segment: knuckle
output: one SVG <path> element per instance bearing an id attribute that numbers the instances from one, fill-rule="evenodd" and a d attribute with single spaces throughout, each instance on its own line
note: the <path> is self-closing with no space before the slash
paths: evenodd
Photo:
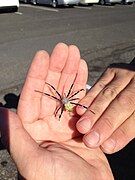
<path id="1" fill-rule="evenodd" d="M 104 120 L 104 124 L 107 128 L 108 129 L 112 131 L 115 127 L 113 122 L 111 118 L 105 118 Z"/>
<path id="2" fill-rule="evenodd" d="M 122 75 L 129 77 L 129 78 L 134 76 L 135 72 L 127 69 L 124 69 L 121 71 Z"/>
<path id="3" fill-rule="evenodd" d="M 84 105 L 89 106 L 90 106 L 91 103 L 93 99 L 93 96 L 91 94 L 87 94 L 84 98 L 79 101 L 79 104 L 86 106 Z"/>
<path id="4" fill-rule="evenodd" d="M 101 115 L 101 107 L 100 109 L 99 105 L 94 106 L 96 107 L 89 107 L 89 111 L 94 112 L 92 113 L 97 115 L 95 116 Z"/>
<path id="5" fill-rule="evenodd" d="M 135 74 L 131 81 L 131 88 L 132 86 L 134 91 L 135 86 Z"/>
<path id="6" fill-rule="evenodd" d="M 106 74 L 109 75 L 109 74 L 112 75 L 116 73 L 116 68 L 110 67 L 108 67 L 106 71 Z"/>
<path id="7" fill-rule="evenodd" d="M 125 93 L 127 94 L 120 94 L 117 98 L 118 104 L 122 105 L 120 106 L 134 107 L 135 107 L 135 100 L 134 96 L 133 96 L 129 93 Z"/>
<path id="8" fill-rule="evenodd" d="M 108 87 L 110 86 L 107 87 L 103 90 L 102 95 L 107 98 L 110 97 L 114 98 L 118 93 L 117 92 L 116 88 L 112 87 Z"/>
<path id="9" fill-rule="evenodd" d="M 101 81 L 98 83 L 98 86 L 102 89 L 106 86 L 105 82 L 103 80 L 99 80 Z"/>
<path id="10" fill-rule="evenodd" d="M 126 129 L 123 127 L 124 128 L 119 128 L 119 132 L 121 138 L 122 136 L 124 140 L 125 139 L 127 142 L 129 139 Z"/>

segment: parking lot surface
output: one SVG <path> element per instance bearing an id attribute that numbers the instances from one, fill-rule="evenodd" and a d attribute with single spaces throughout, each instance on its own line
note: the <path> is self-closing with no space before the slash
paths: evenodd
<path id="1" fill-rule="evenodd" d="M 88 83 L 92 85 L 97 79 L 109 64 L 122 62 L 129 63 L 135 56 L 135 4 L 126 6 L 118 4 L 114 6 L 102 6 L 98 5 L 88 6 L 75 6 L 74 8 L 64 7 L 54 8 L 47 6 L 34 6 L 27 4 L 21 4 L 18 12 L 14 13 L 6 13 L 0 14 L 0 102 L 2 102 L 4 106 L 15 110 L 16 108 L 17 100 L 29 66 L 32 58 L 37 50 L 43 49 L 51 52 L 56 43 L 60 42 L 64 42 L 68 44 L 75 44 L 80 48 L 82 57 L 87 61 L 89 68 L 89 76 Z M 135 176 L 133 159 L 135 163 L 134 153 L 135 149 L 135 143 L 131 142 L 125 149 L 114 155 L 108 157 L 112 166 L 116 180 L 132 180 Z M 15 167 L 6 150 L 4 150 L 1 144 L 0 157 L 0 180 L 8 179 L 12 180 L 17 179 L 17 172 Z"/>

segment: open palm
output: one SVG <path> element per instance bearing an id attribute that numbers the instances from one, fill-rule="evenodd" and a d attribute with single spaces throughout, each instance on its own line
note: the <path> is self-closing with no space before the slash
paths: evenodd
<path id="1" fill-rule="evenodd" d="M 112 180 L 113 178 L 110 167 L 104 154 L 99 148 L 95 149 L 90 149 L 85 146 L 82 141 L 81 136 L 76 129 L 76 122 L 79 118 L 76 113 L 74 108 L 74 112 L 64 111 L 61 117 L 59 116 L 61 113 L 61 107 L 57 114 L 56 111 L 57 106 L 62 105 L 56 99 L 50 96 L 57 97 L 58 93 L 52 88 L 45 83 L 46 82 L 50 84 L 57 89 L 58 92 L 63 96 L 68 94 L 70 89 L 73 91 L 69 94 L 73 94 L 81 89 L 85 89 L 87 78 L 87 66 L 84 60 L 81 60 L 79 51 L 76 46 L 68 46 L 60 42 L 54 49 L 50 58 L 47 52 L 43 51 L 38 52 L 35 57 L 30 68 L 21 94 L 17 112 L 17 114 L 4 109 L 0 109 L 0 129 L 6 138 L 5 141 L 10 149 L 10 152 L 21 174 L 28 180 L 41 180 L 45 179 L 70 180 Z M 72 101 L 76 103 L 85 95 L 85 91 L 82 90 L 74 96 L 76 100 Z M 72 89 L 70 87 L 74 82 L 74 85 Z M 44 94 L 43 93 L 51 94 L 51 96 Z M 6 133 L 8 129 L 9 133 Z"/>
<path id="2" fill-rule="evenodd" d="M 69 112 L 68 110 L 62 112 L 62 106 L 61 102 L 57 100 L 60 99 L 59 95 L 63 96 L 71 96 L 75 93 L 78 92 L 76 95 L 71 98 L 73 103 L 77 103 L 85 94 L 85 89 L 87 78 L 88 72 L 86 62 L 80 58 L 80 54 L 78 48 L 72 45 L 68 47 L 68 46 L 62 43 L 58 43 L 54 49 L 50 57 L 47 52 L 43 51 L 38 52 L 35 57 L 29 70 L 20 98 L 18 109 L 18 114 L 25 128 L 29 133 L 38 143 L 42 142 L 47 139 L 47 140 L 58 141 L 56 142 L 65 141 L 71 139 L 79 134 L 76 128 L 75 124 L 79 117 L 75 112 L 75 108 L 73 108 L 73 112 Z M 54 88 L 60 93 L 58 94 L 54 89 Z M 52 96 L 47 96 L 45 93 L 46 93 Z M 58 108 L 60 111 L 56 112 Z M 72 88 L 71 87 L 72 84 L 74 84 Z M 51 84 L 49 85 L 45 83 Z M 60 118 L 61 112 L 62 114 Z M 81 90 L 80 92 L 77 91 Z M 53 98 L 55 97 L 58 99 Z"/>

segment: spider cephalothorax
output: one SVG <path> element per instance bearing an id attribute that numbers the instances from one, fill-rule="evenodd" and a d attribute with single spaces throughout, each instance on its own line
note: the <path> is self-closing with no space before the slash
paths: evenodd
<path id="1" fill-rule="evenodd" d="M 55 113 L 55 117 L 60 109 L 61 109 L 61 112 L 59 116 L 59 121 L 61 117 L 64 110 L 66 110 L 70 112 L 74 111 L 73 110 L 73 107 L 77 105 L 82 107 L 86 109 L 87 109 L 89 108 L 85 106 L 75 102 L 72 102 L 80 99 L 78 98 L 74 98 L 76 95 L 82 91 L 84 91 L 84 89 L 81 89 L 73 93 L 72 94 L 72 89 L 74 85 L 74 81 L 70 87 L 68 92 L 67 95 L 65 93 L 64 96 L 59 93 L 56 89 L 55 87 L 50 84 L 46 82 L 46 84 L 50 87 L 56 92 L 57 96 L 54 96 L 50 94 L 46 93 L 36 90 L 35 91 L 40 93 L 44 93 L 43 94 L 48 96 L 58 101 L 59 101 L 60 105 L 60 106 L 57 107 Z M 94 113 L 93 110 L 92 112 Z"/>

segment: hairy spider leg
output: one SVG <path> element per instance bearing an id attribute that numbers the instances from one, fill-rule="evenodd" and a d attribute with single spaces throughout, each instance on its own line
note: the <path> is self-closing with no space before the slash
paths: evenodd
<path id="1" fill-rule="evenodd" d="M 62 98 L 62 97 L 59 92 L 55 89 L 55 87 L 50 84 L 46 82 L 45 83 L 51 87 L 57 94 L 60 98 L 61 100 Z"/>
<path id="2" fill-rule="evenodd" d="M 80 106 L 86 109 L 87 109 L 89 108 L 85 106 L 78 103 L 70 102 L 71 104 Z"/>
<path id="3" fill-rule="evenodd" d="M 68 98 L 69 100 L 80 92 L 85 90 L 83 89 L 81 89 L 79 90 L 72 95 Z"/>
<path id="4" fill-rule="evenodd" d="M 56 100 L 60 101 L 61 103 L 61 100 L 56 97 L 51 95 L 47 93 L 42 92 L 37 90 L 34 91 L 37 92 L 44 94 L 42 95 L 46 95 L 55 99 Z"/>
<path id="5" fill-rule="evenodd" d="M 60 120 L 60 119 L 64 111 L 64 105 L 62 105 L 61 110 L 61 112 L 59 116 L 59 122 Z"/>
<path id="6" fill-rule="evenodd" d="M 62 106 L 58 106 L 55 111 L 55 118 L 57 114 L 60 109 L 61 107 L 62 109 Z"/>
<path id="7" fill-rule="evenodd" d="M 81 100 L 79 99 L 81 98 L 73 98 L 71 99 L 68 100 L 70 101 Z"/>
<path id="8" fill-rule="evenodd" d="M 82 107 L 86 109 L 88 109 L 88 107 L 80 104 L 79 103 L 69 102 L 72 104 Z M 94 115 L 95 113 L 95 112 L 91 110 L 90 110 Z"/>
<path id="9" fill-rule="evenodd" d="M 61 104 L 61 100 L 56 97 L 51 95 L 47 93 L 42 92 L 37 90 L 34 91 L 37 92 L 44 94 L 42 95 L 46 95 L 55 99 L 56 100 L 58 100 Z M 61 117 L 64 110 L 64 105 L 61 106 L 57 108 L 59 109 L 56 109 L 55 116 L 55 118 L 57 114 L 60 109 L 61 108 L 62 108 L 61 113 L 59 117 L 59 121 Z"/>
<path id="10" fill-rule="evenodd" d="M 66 97 L 67 99 L 70 94 L 75 82 L 77 75 L 77 73 L 73 82 L 70 87 L 69 91 Z"/>
<path id="11" fill-rule="evenodd" d="M 60 101 L 61 104 L 62 98 L 62 97 L 59 92 L 55 89 L 55 87 L 50 84 L 46 82 L 46 84 L 50 86 L 50 87 L 54 89 L 54 90 L 60 98 L 61 99 L 59 99 L 54 96 L 52 96 L 46 93 L 46 95 L 47 95 L 54 98 L 55 99 L 59 101 Z M 64 110 L 64 105 L 61 106 L 56 110 L 55 115 L 56 116 L 61 107 L 61 113 L 59 117 L 59 121 L 61 117 Z"/>

